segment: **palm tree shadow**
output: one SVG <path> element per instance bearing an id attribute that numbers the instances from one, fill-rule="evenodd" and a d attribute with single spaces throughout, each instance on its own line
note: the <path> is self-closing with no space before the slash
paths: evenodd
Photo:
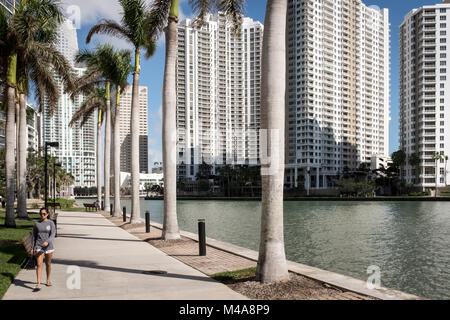
<path id="1" fill-rule="evenodd" d="M 216 282 L 215 280 L 209 277 L 196 276 L 192 275 L 177 274 L 173 273 L 167 273 L 159 271 L 143 270 L 134 269 L 99 265 L 98 263 L 91 261 L 81 261 L 61 259 L 53 259 L 53 264 L 57 264 L 71 266 L 76 266 L 95 269 L 135 274 L 150 274 L 153 276 L 157 276 L 164 277 L 181 279 L 202 281 L 207 282 Z"/>

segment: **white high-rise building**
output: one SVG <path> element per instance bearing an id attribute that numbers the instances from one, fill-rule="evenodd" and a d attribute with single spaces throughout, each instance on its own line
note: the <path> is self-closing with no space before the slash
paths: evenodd
<path id="1" fill-rule="evenodd" d="M 64 89 L 60 81 L 57 82 L 61 93 L 57 108 L 53 115 L 50 115 L 48 106 L 46 106 L 41 118 L 42 128 L 41 132 L 43 143 L 48 142 L 59 142 L 59 148 L 51 148 L 51 154 L 58 157 L 64 169 L 71 173 L 75 178 L 74 187 L 92 187 L 97 185 L 96 180 L 96 152 L 95 117 L 93 114 L 81 129 L 79 122 L 75 123 L 71 129 L 68 125 L 74 113 L 76 112 L 83 100 L 83 95 L 76 96 L 74 103 L 67 94 L 63 94 Z M 85 68 L 75 66 L 74 58 L 78 51 L 77 33 L 70 20 L 66 20 L 61 26 L 58 35 L 56 48 L 69 60 L 79 77 L 85 72 Z"/>
<path id="2" fill-rule="evenodd" d="M 404 172 L 407 181 L 422 189 L 435 188 L 437 182 L 439 188 L 447 185 L 448 179 L 447 160 L 435 161 L 432 156 L 437 152 L 444 156 L 450 155 L 450 44 L 450 1 L 444 1 L 444 3 L 426 6 L 413 10 L 407 14 L 400 28 L 401 55 L 400 60 L 401 65 L 400 84 L 400 106 L 401 112 L 400 139 L 401 149 L 407 154 L 408 160 L 413 155 L 417 155 L 420 160 L 418 164 L 407 162 Z"/>
<path id="3" fill-rule="evenodd" d="M 120 100 L 120 147 L 121 167 L 121 171 L 131 173 L 131 129 L 130 124 L 131 118 L 132 86 L 128 86 L 121 95 Z M 145 86 L 139 86 L 139 128 L 135 128 L 139 131 L 139 172 L 145 174 L 149 174 L 148 165 L 148 88 Z"/>
<path id="4" fill-rule="evenodd" d="M 207 16 L 206 22 L 201 29 L 193 28 L 193 21 L 188 19 L 178 25 L 178 48 L 176 73 L 177 91 L 177 109 L 178 151 L 177 156 L 179 177 L 194 179 L 201 164 L 206 163 L 215 167 L 226 164 L 234 165 L 243 164 L 255 165 L 259 163 L 260 94 L 262 41 L 263 37 L 263 24 L 244 17 L 240 37 L 235 36 L 233 26 L 222 13 Z"/>
<path id="5" fill-rule="evenodd" d="M 373 156 L 388 157 L 389 147 L 390 91 L 390 28 L 387 9 L 366 6 L 359 0 L 290 0 L 288 4 L 287 45 L 286 143 L 286 183 L 293 188 L 304 184 L 306 190 L 331 188 L 335 178 L 347 168 L 352 170 L 366 163 L 369 167 Z"/>

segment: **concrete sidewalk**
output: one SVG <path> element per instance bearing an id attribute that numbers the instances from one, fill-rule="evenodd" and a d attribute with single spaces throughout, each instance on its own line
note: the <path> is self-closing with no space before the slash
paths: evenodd
<path id="1" fill-rule="evenodd" d="M 84 212 L 60 212 L 58 219 L 58 237 L 55 241 L 55 251 L 52 267 L 52 287 L 45 286 L 46 280 L 45 266 L 43 269 L 41 291 L 37 292 L 32 292 L 36 282 L 36 270 L 22 270 L 11 285 L 3 298 L 4 300 L 43 299 L 81 299 L 98 300 L 117 299 L 170 300 L 237 300 L 246 298 L 200 272 L 169 256 L 113 224 L 100 214 Z M 80 289 L 70 289 L 76 280 L 73 266 L 80 268 Z M 163 273 L 155 272 L 151 271 L 163 271 Z"/>

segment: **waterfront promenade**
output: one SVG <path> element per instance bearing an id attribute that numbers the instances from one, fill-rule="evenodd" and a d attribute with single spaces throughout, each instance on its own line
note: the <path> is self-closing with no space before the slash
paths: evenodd
<path id="1" fill-rule="evenodd" d="M 268 295 L 262 296 L 257 283 L 250 284 L 251 288 L 244 291 L 240 288 L 219 283 L 207 276 L 217 273 L 244 269 L 256 266 L 257 252 L 208 238 L 207 257 L 198 256 L 197 235 L 182 231 L 183 239 L 173 242 L 161 241 L 161 226 L 153 222 L 150 234 L 145 233 L 145 226 L 124 224 L 120 218 L 112 218 L 101 213 L 83 212 L 60 212 L 58 219 L 58 237 L 55 241 L 56 251 L 53 262 L 52 287 L 43 286 L 41 292 L 33 292 L 36 279 L 35 270 L 21 270 L 3 298 L 7 300 L 40 299 L 67 299 L 106 300 L 110 299 L 177 300 L 229 300 L 250 299 L 341 300 L 392 299 L 398 300 L 419 298 L 399 291 L 382 288 L 375 290 L 367 289 L 364 281 L 292 262 L 288 262 L 289 270 L 299 278 L 300 287 L 289 288 L 289 294 L 281 297 Z M 41 282 L 45 284 L 45 270 Z"/>
<path id="2" fill-rule="evenodd" d="M 41 292 L 32 292 L 36 282 L 36 275 L 35 270 L 22 269 L 2 299 L 6 300 L 25 300 L 34 299 L 39 300 L 70 299 L 107 300 L 111 299 L 156 300 L 237 300 L 246 298 L 227 287 L 146 243 L 124 230 L 116 226 L 98 213 L 76 212 L 60 212 L 58 219 L 58 236 L 55 240 L 56 249 L 52 266 L 52 287 L 45 286 L 46 277 L 44 268 L 42 277 Z"/>

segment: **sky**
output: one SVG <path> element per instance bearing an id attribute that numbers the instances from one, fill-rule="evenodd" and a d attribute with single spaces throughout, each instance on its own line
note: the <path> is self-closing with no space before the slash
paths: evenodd
<path id="1" fill-rule="evenodd" d="M 362 0 L 368 6 L 375 5 L 381 8 L 389 9 L 391 29 L 391 111 L 390 134 L 390 153 L 397 151 L 399 147 L 399 27 L 407 13 L 413 9 L 426 5 L 432 5 L 441 2 L 437 0 Z M 148 60 L 142 59 L 140 85 L 149 87 L 149 168 L 153 167 L 153 163 L 162 161 L 161 133 L 162 123 L 162 112 L 161 108 L 165 47 L 163 38 L 157 42 L 158 48 L 154 56 Z M 69 16 L 76 16 L 79 11 L 78 39 L 80 48 L 92 48 L 97 43 L 108 42 L 119 48 L 130 48 L 124 41 L 102 36 L 95 36 L 90 46 L 85 44 L 86 36 L 90 28 L 103 18 L 120 21 L 120 7 L 116 0 L 62 0 Z M 266 0 L 247 0 L 245 7 L 245 16 L 264 23 Z M 193 17 L 188 0 L 180 0 L 180 20 Z"/>

